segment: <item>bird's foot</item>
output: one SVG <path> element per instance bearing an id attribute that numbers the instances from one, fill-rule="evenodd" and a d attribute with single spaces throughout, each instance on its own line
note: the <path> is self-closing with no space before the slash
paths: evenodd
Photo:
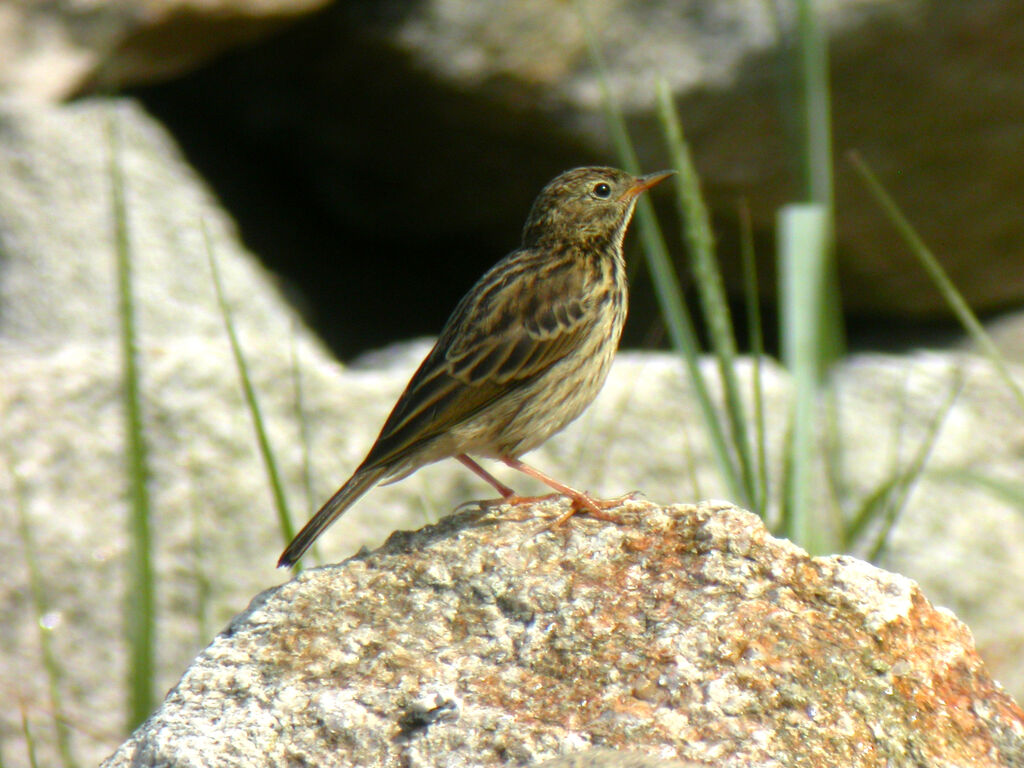
<path id="1" fill-rule="evenodd" d="M 609 514 L 605 511 L 620 506 L 626 499 L 631 498 L 632 494 L 614 499 L 598 499 L 585 492 L 576 492 L 572 494 L 563 494 L 569 496 L 570 502 L 569 509 L 547 524 L 542 530 L 550 530 L 559 527 L 577 513 L 585 513 L 596 519 L 617 524 L 621 521 L 615 516 Z"/>
<path id="2" fill-rule="evenodd" d="M 543 482 L 556 491 L 556 493 L 540 496 L 522 496 L 495 478 L 467 455 L 461 454 L 455 458 L 494 487 L 502 495 L 500 499 L 477 502 L 484 508 L 500 504 L 515 506 L 530 504 L 568 497 L 570 501 L 570 509 L 544 527 L 542 531 L 558 527 L 575 514 L 583 512 L 595 518 L 608 522 L 619 523 L 618 519 L 604 511 L 620 506 L 624 501 L 635 497 L 636 491 L 611 500 L 596 499 L 587 492 L 577 490 L 562 483 L 513 457 L 502 457 L 502 461 L 508 466 Z"/>

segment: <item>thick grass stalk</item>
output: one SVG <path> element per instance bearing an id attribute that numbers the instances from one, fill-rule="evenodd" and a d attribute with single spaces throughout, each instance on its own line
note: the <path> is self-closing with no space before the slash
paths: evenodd
<path id="1" fill-rule="evenodd" d="M 155 579 L 152 561 L 151 508 L 148 486 L 148 461 L 142 414 L 132 276 L 132 263 L 121 161 L 120 137 L 115 121 L 108 122 L 113 223 L 114 227 L 121 345 L 123 398 L 126 419 L 127 471 L 130 493 L 129 531 L 130 537 L 129 572 L 125 621 L 129 647 L 128 687 L 129 697 L 127 716 L 129 731 L 146 718 L 155 705 L 154 685 L 155 667 Z"/>
<path id="2" fill-rule="evenodd" d="M 819 380 L 820 340 L 817 308 L 822 286 L 824 262 L 827 257 L 829 225 L 827 208 L 816 204 L 792 204 L 781 209 L 779 217 L 780 248 L 779 253 L 780 285 L 779 293 L 782 310 L 782 358 L 793 379 L 793 401 L 789 446 L 787 453 L 786 497 L 783 501 L 785 534 L 813 554 L 821 554 L 832 550 L 824 521 L 813 516 L 811 492 L 816 455 L 816 412 L 819 400 Z"/>
<path id="3" fill-rule="evenodd" d="M 709 214 L 702 197 L 699 178 L 683 133 L 667 83 L 662 77 L 657 85 L 659 117 L 674 168 L 679 172 L 676 177 L 677 205 L 683 228 L 683 237 L 689 248 L 703 313 L 708 330 L 713 354 L 717 361 L 722 385 L 733 453 L 738 460 L 746 503 L 754 506 L 756 512 L 764 517 L 765 509 L 757 504 L 759 496 L 752 448 L 747 428 L 748 419 L 741 395 L 741 389 L 736 370 L 738 357 L 734 331 L 723 279 L 716 259 L 713 233 Z"/>
<path id="4" fill-rule="evenodd" d="M 798 82 L 801 94 L 802 156 L 806 200 L 827 207 L 831 219 L 834 196 L 828 53 L 826 36 L 821 24 L 815 0 L 795 0 L 797 25 L 797 34 Z"/>
<path id="5" fill-rule="evenodd" d="M 799 151 L 804 187 L 804 201 L 824 206 L 828 212 L 830 257 L 826 262 L 817 310 L 820 314 L 819 375 L 823 375 L 829 366 L 844 353 L 845 338 L 837 264 L 831 255 L 834 214 L 834 164 L 832 146 L 830 79 L 827 35 L 822 26 L 817 0 L 793 0 L 796 12 L 796 55 L 795 89 L 799 95 L 798 107 L 799 121 Z"/>

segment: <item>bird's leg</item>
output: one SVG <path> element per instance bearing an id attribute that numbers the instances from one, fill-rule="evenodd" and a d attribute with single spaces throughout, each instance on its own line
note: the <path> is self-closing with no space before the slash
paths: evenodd
<path id="1" fill-rule="evenodd" d="M 585 511 L 595 518 L 611 522 L 618 522 L 614 517 L 605 513 L 603 507 L 615 506 L 619 502 L 603 502 L 595 499 L 585 492 L 574 489 L 552 478 L 539 470 L 512 457 L 502 457 L 501 459 L 506 465 L 540 481 L 572 500 L 570 510 L 558 518 L 548 527 L 552 528 L 560 525 L 578 511 Z M 505 500 L 510 502 L 526 500 L 512 497 Z"/>
<path id="2" fill-rule="evenodd" d="M 479 477 L 496 489 L 504 500 L 508 500 L 516 498 L 516 494 L 514 490 L 500 482 L 500 481 L 489 473 L 475 461 L 466 454 L 460 454 L 454 457 Z"/>

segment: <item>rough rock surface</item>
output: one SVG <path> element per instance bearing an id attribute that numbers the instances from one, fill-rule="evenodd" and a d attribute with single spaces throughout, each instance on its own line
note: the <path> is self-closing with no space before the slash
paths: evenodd
<path id="1" fill-rule="evenodd" d="M 541 764 L 538 768 L 701 768 L 697 763 L 689 762 L 683 763 L 675 760 L 663 759 L 632 752 L 618 750 L 596 749 L 591 749 L 552 759 Z"/>
<path id="2" fill-rule="evenodd" d="M 416 533 L 395 533 L 381 549 L 299 577 L 261 595 L 199 656 L 161 707 L 103 766 L 384 765 L 519 766 L 595 744 L 728 766 L 1014 766 L 1024 762 L 1024 713 L 992 679 L 975 651 L 969 630 L 947 611 L 933 607 L 914 582 L 849 557 L 810 558 L 793 544 L 770 537 L 757 517 L 723 504 L 666 507 L 627 501 L 617 512 L 619 524 L 577 517 L 552 532 L 538 516 L 558 513 L 559 505 L 467 511 Z"/>

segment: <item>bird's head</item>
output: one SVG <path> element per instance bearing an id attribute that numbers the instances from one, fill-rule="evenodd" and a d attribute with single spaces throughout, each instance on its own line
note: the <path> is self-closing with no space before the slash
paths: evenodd
<path id="1" fill-rule="evenodd" d="M 564 172 L 547 184 L 537 197 L 532 207 L 523 231 L 523 245 L 529 247 L 545 242 L 584 239 L 601 239 L 620 240 L 630 219 L 639 195 L 674 173 L 668 170 L 638 177 L 612 167 L 583 167 Z"/>

